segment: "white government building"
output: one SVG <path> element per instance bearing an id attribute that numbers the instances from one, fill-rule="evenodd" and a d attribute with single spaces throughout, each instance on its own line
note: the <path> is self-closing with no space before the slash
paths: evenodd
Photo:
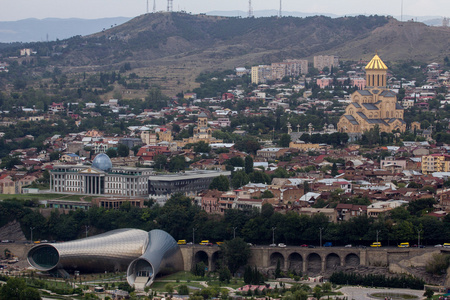
<path id="1" fill-rule="evenodd" d="M 60 193 L 113 196 L 137 197 L 150 196 L 157 198 L 166 199 L 175 193 L 181 193 L 191 196 L 203 190 L 208 189 L 210 184 L 214 178 L 221 175 L 228 177 L 232 174 L 228 171 L 212 170 L 188 171 L 175 174 L 156 175 L 152 169 L 147 168 L 125 167 L 113 167 L 111 160 L 106 154 L 103 153 L 96 156 L 91 166 L 85 165 L 55 165 L 51 171 L 50 188 L 51 192 Z"/>

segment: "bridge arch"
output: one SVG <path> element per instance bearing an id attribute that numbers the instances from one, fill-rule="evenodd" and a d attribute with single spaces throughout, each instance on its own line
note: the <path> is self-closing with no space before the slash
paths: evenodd
<path id="1" fill-rule="evenodd" d="M 345 266 L 355 267 L 360 265 L 360 258 L 357 254 L 353 253 L 352 253 L 345 255 Z"/>
<path id="2" fill-rule="evenodd" d="M 314 253 L 310 253 L 307 257 L 307 266 L 306 271 L 307 269 L 308 274 L 312 275 L 316 275 L 321 273 L 322 269 L 322 260 L 321 256 L 317 253 L 313 252 Z"/>
<path id="3" fill-rule="evenodd" d="M 208 266 L 209 258 L 209 256 L 206 251 L 200 250 L 196 252 L 195 251 L 194 258 L 194 265 L 198 264 L 198 263 L 202 262 L 207 266 Z"/>
<path id="4" fill-rule="evenodd" d="M 213 252 L 211 256 L 211 271 L 214 271 L 219 268 L 218 263 L 220 256 L 220 252 L 219 250 L 214 252 Z"/>
<path id="5" fill-rule="evenodd" d="M 280 262 L 280 266 L 282 270 L 284 267 L 285 258 L 284 257 L 280 252 L 272 252 L 270 256 L 270 266 L 272 267 L 276 267 L 278 263 L 279 260 Z"/>
<path id="6" fill-rule="evenodd" d="M 341 259 L 339 255 L 335 253 L 330 253 L 326 256 L 325 267 L 327 270 L 332 269 L 334 269 L 340 266 L 341 264 Z"/>
<path id="7" fill-rule="evenodd" d="M 303 271 L 303 256 L 296 252 L 292 252 L 288 257 L 288 270 L 297 272 L 298 273 Z"/>

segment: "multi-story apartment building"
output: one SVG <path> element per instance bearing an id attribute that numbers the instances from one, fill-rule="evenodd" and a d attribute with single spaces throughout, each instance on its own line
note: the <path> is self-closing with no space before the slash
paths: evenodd
<path id="1" fill-rule="evenodd" d="M 430 174 L 436 172 L 450 172 L 450 155 L 442 154 L 432 154 L 430 155 L 422 156 L 422 173 L 425 174 Z"/>
<path id="2" fill-rule="evenodd" d="M 256 84 L 265 83 L 268 81 L 266 80 L 271 80 L 272 78 L 271 76 L 272 70 L 271 66 L 267 65 L 260 65 L 258 66 L 253 66 L 251 70 L 251 77 L 252 83 Z"/>
<path id="3" fill-rule="evenodd" d="M 339 60 L 337 56 L 319 55 L 321 56 L 314 56 L 314 68 L 319 69 L 317 70 L 321 71 L 326 67 L 327 67 L 331 70 L 332 66 L 333 67 L 335 68 L 339 66 Z"/>
<path id="4" fill-rule="evenodd" d="M 298 76 L 302 74 L 308 74 L 308 60 L 301 60 L 291 59 L 289 60 L 284 60 L 283 62 L 273 63 L 271 65 L 272 71 L 271 75 L 272 79 L 280 80 L 286 76 L 290 77 L 294 77 Z"/>

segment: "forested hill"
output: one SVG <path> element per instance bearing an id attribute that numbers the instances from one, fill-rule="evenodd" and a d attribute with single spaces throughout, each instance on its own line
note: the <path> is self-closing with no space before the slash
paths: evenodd
<path id="1" fill-rule="evenodd" d="M 350 41 L 363 38 L 379 27 L 387 24 L 389 20 L 385 17 L 380 16 L 340 18 L 334 19 L 322 16 L 303 18 L 287 17 L 279 18 L 275 17 L 261 18 L 232 18 L 176 13 L 159 13 L 140 16 L 124 24 L 103 32 L 86 37 L 87 41 L 95 42 L 98 47 L 88 47 L 81 45 L 71 48 L 68 56 L 73 64 L 80 65 L 93 61 L 97 64 L 104 64 L 129 59 L 139 62 L 167 57 L 173 55 L 188 56 L 201 53 L 203 58 L 226 60 L 244 55 L 257 56 L 251 63 L 270 62 L 285 58 L 301 58 L 310 56 L 314 54 L 336 48 Z M 76 59 L 81 56 L 86 59 Z"/>
<path id="2" fill-rule="evenodd" d="M 234 17 L 222 17 L 181 13 L 156 13 L 142 15 L 123 24 L 92 35 L 47 43 L 0 45 L 0 54 L 4 57 L 17 55 L 19 48 L 30 47 L 37 51 L 38 55 L 51 54 L 50 64 L 58 66 L 65 72 L 76 72 L 116 70 L 125 65 L 130 66 L 136 74 L 154 78 L 169 89 L 174 87 L 191 89 L 195 86 L 194 78 L 202 72 L 276 62 L 290 58 L 309 58 L 312 62 L 312 56 L 322 54 L 337 55 L 342 59 L 358 60 L 371 58 L 376 51 L 387 61 L 410 60 L 429 62 L 433 60 L 442 60 L 448 53 L 450 46 L 450 28 L 430 27 L 422 23 L 410 22 L 399 22 L 392 18 L 381 16 L 365 16 L 334 18 L 319 16 L 303 18 L 293 17 L 240 18 Z"/>

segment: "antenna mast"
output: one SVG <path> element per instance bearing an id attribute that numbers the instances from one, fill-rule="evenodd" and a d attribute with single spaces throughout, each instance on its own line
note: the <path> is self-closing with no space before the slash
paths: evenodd
<path id="1" fill-rule="evenodd" d="M 146 4 L 147 10 L 146 8 L 147 15 L 149 12 L 149 0 L 146 1 L 147 6 Z"/>
<path id="2" fill-rule="evenodd" d="M 168 0 L 167 5 L 167 10 L 168 12 L 172 12 L 173 10 L 173 0 Z"/>
<path id="3" fill-rule="evenodd" d="M 249 7 L 248 16 L 249 18 L 253 17 L 253 11 L 252 7 L 251 0 L 249 0 Z"/>
<path id="4" fill-rule="evenodd" d="M 156 0 L 154 0 L 153 3 L 153 13 L 156 13 Z"/>
<path id="5" fill-rule="evenodd" d="M 401 23 L 403 20 L 403 0 L 401 0 Z"/>
<path id="6" fill-rule="evenodd" d="M 282 0 L 280 0 L 279 15 L 280 19 L 282 16 Z"/>

